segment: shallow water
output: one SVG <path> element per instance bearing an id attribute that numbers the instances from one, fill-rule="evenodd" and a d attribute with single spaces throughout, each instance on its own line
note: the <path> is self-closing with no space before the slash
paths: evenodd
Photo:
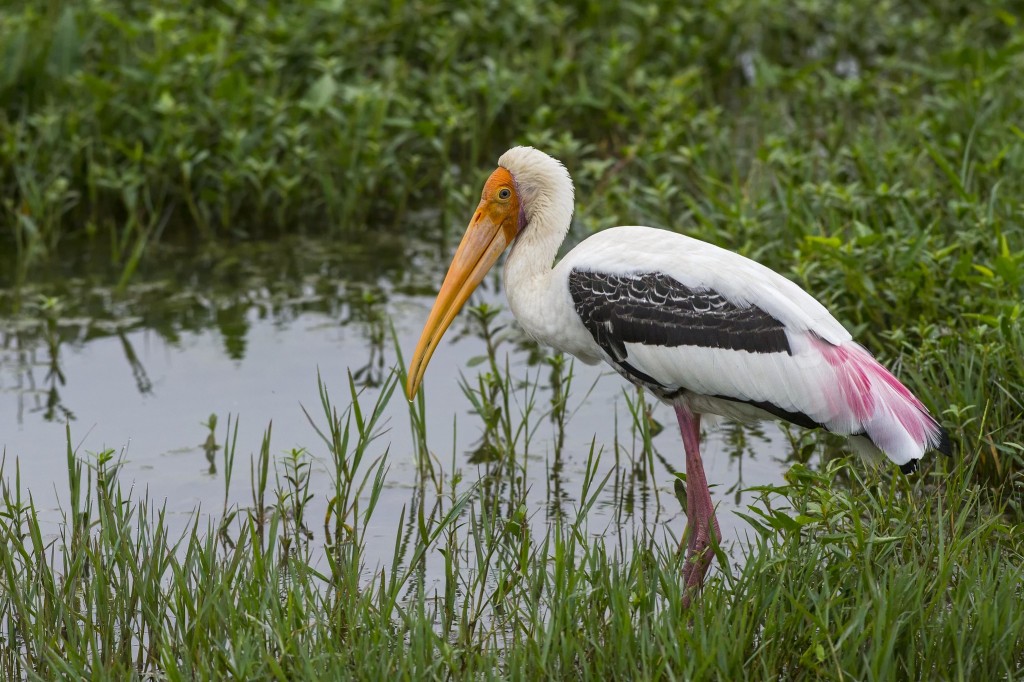
<path id="1" fill-rule="evenodd" d="M 5 452 L 4 475 L 11 480 L 17 460 L 23 489 L 30 490 L 52 534 L 57 532 L 60 501 L 66 497 L 66 428 L 82 459 L 112 448 L 121 460 L 120 479 L 165 505 L 173 524 L 183 529 L 195 510 L 217 517 L 226 503 L 222 451 L 207 456 L 208 418 L 217 414 L 216 442 L 223 446 L 228 415 L 241 420 L 234 477 L 227 495 L 228 505 L 250 506 L 249 458 L 258 451 L 264 429 L 272 422 L 271 454 L 278 456 L 305 447 L 313 461 L 309 518 L 323 519 L 332 485 L 329 454 L 302 407 L 323 427 L 317 383 L 319 371 L 339 411 L 348 404 L 348 373 L 363 391 L 361 402 L 367 410 L 397 360 L 389 323 L 406 358 L 414 347 L 447 261 L 422 251 L 408 263 L 397 249 L 382 267 L 372 248 L 344 252 L 318 242 L 302 242 L 251 247 L 242 253 L 178 259 L 140 275 L 127 291 L 116 292 L 100 276 L 64 275 L 35 285 L 0 290 L 0 446 Z M 508 361 L 522 411 L 532 390 L 531 438 L 518 444 L 531 521 L 536 527 L 558 518 L 574 518 L 592 443 L 600 456 L 598 480 L 613 472 L 588 518 L 588 530 L 627 544 L 639 534 L 664 544 L 678 541 L 686 520 L 674 491 L 674 471 L 683 465 L 682 447 L 671 409 L 653 404 L 650 416 L 665 428 L 653 438 L 654 458 L 646 460 L 625 397 L 636 393 L 610 370 L 576 363 L 563 439 L 548 414 L 552 392 L 550 367 L 538 359 L 548 355 L 523 338 L 507 309 L 501 311 L 493 324 L 503 327 L 497 360 Z M 480 450 L 483 422 L 460 386 L 460 377 L 473 386 L 487 364 L 473 361 L 487 352 L 477 324 L 464 312 L 435 354 L 425 378 L 428 445 L 444 480 L 461 473 L 463 488 L 484 475 L 489 466 Z M 754 499 L 744 486 L 782 483 L 791 447 L 784 433 L 771 423 L 755 429 L 727 426 L 709 430 L 702 454 L 727 544 L 745 538 L 750 530 L 735 513 Z M 371 458 L 387 451 L 388 473 L 381 499 L 367 532 L 367 563 L 390 562 L 400 516 L 424 487 L 415 454 L 407 404 L 399 388 L 386 408 L 383 433 L 369 448 Z M 492 277 L 474 300 L 500 306 L 505 302 Z M 308 527 L 316 539 L 324 534 L 318 521 Z"/>

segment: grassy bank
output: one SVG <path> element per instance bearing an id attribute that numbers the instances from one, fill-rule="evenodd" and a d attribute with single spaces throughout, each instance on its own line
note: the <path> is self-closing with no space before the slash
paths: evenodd
<path id="1" fill-rule="evenodd" d="M 471 10 L 436 2 L 224 2 L 213 7 L 97 0 L 81 5 L 14 1 L 0 13 L 4 68 L 0 73 L 0 173 L 7 238 L 35 227 L 46 249 L 77 233 L 165 226 L 206 236 L 376 227 L 410 207 L 439 207 L 438 192 L 460 196 L 476 179 L 464 177 L 514 142 L 533 142 L 569 162 L 591 210 L 604 219 L 641 219 L 733 238 L 752 227 L 769 235 L 820 212 L 815 221 L 863 222 L 877 230 L 902 218 L 956 232 L 966 220 L 988 216 L 996 229 L 1019 191 L 998 181 L 1022 163 L 1021 133 L 1014 120 L 1022 100 L 1019 61 L 1024 42 L 1016 18 L 997 3 L 937 2 L 924 11 L 914 3 L 847 1 L 836 4 L 760 2 L 650 3 L 479 4 Z"/>
<path id="2" fill-rule="evenodd" d="M 386 444 L 374 440 L 378 417 L 396 384 L 391 379 L 379 402 L 338 416 L 327 397 L 317 421 L 326 438 L 323 446 L 274 464 L 271 430 L 250 463 L 232 445 L 237 426 L 226 426 L 223 471 L 250 471 L 251 505 L 196 519 L 181 536 L 170 532 L 162 504 L 121 486 L 112 452 L 81 461 L 68 445 L 68 499 L 56 537 L 49 537 L 36 508 L 39 498 L 24 495 L 8 462 L 0 521 L 0 674 L 9 679 L 343 679 L 347 678 L 460 679 L 514 677 L 631 679 L 1015 679 L 1024 668 L 1024 538 L 972 483 L 969 469 L 916 479 L 871 475 L 843 460 L 833 460 L 818 473 L 796 464 L 785 485 L 768 490 L 748 511 L 753 542 L 734 556 L 719 555 L 723 570 L 712 574 L 700 609 L 680 609 L 680 559 L 670 538 L 646 538 L 627 551 L 590 533 L 587 513 L 608 481 L 586 476 L 575 516 L 539 528 L 532 524 L 523 487 L 433 478 L 425 469 L 420 487 L 437 488 L 438 504 L 413 490 L 394 531 L 394 560 L 387 565 L 365 565 L 365 533 L 387 473 Z M 310 455 L 331 463 L 335 488 L 323 527 L 307 514 Z M 425 571 L 428 560 L 442 567 L 439 576 Z"/>

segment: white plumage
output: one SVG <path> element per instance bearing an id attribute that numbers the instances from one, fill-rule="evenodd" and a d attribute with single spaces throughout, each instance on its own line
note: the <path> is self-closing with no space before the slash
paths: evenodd
<path id="1" fill-rule="evenodd" d="M 687 587 L 698 588 L 711 561 L 707 549 L 713 535 L 720 537 L 699 453 L 700 415 L 709 413 L 741 420 L 778 418 L 851 436 L 859 452 L 880 460 L 883 454 L 909 472 L 928 449 L 950 450 L 948 436 L 917 398 L 851 338 L 846 329 L 815 299 L 790 280 L 745 257 L 682 235 L 642 226 L 614 227 L 587 238 L 553 266 L 557 252 L 570 226 L 574 197 L 571 177 L 559 161 L 531 147 L 516 147 L 505 153 L 483 189 L 481 201 L 454 258 L 410 364 L 407 395 L 415 395 L 433 350 L 463 304 L 507 246 L 512 246 L 503 271 L 509 305 L 525 331 L 541 342 L 591 363 L 604 360 L 623 376 L 674 406 L 686 452 L 688 518 L 695 528 L 690 535 L 684 577 Z"/>
<path id="2" fill-rule="evenodd" d="M 615 227 L 596 233 L 575 247 L 554 268 L 550 267 L 568 229 L 572 211 L 573 188 L 568 174 L 559 162 L 530 147 L 510 149 L 499 161 L 524 191 L 528 225 L 519 236 L 505 263 L 505 287 L 510 307 L 525 331 L 542 343 L 571 354 L 590 364 L 602 359 L 621 371 L 581 322 L 569 293 L 568 276 L 575 269 L 624 275 L 649 272 L 664 273 L 689 288 L 715 292 L 739 307 L 756 306 L 784 325 L 793 353 L 761 353 L 695 346 L 667 346 L 626 343 L 630 364 L 670 389 L 686 391 L 675 400 L 685 401 L 693 412 L 714 414 L 745 421 L 775 417 L 743 401 L 769 402 L 788 412 L 799 413 L 839 435 L 867 435 L 857 449 L 864 454 L 885 453 L 895 463 L 904 466 L 940 444 L 942 430 L 908 391 L 895 391 L 877 370 L 887 374 L 820 303 L 793 282 L 755 261 L 705 242 L 663 230 L 639 226 Z M 844 372 L 859 369 L 867 374 L 866 392 L 873 397 L 870 415 L 852 410 L 841 390 Z M 843 362 L 832 364 L 820 350 L 821 341 L 844 350 Z M 900 420 L 920 423 L 914 438 Z"/>

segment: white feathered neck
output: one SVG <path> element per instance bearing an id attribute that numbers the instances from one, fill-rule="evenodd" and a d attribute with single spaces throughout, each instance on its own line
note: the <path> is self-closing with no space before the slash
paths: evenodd
<path id="1" fill-rule="evenodd" d="M 541 343 L 573 354 L 589 362 L 597 361 L 591 349 L 593 341 L 575 313 L 565 282 L 557 280 L 559 270 L 553 268 L 558 251 L 569 229 L 574 207 L 574 189 L 569 173 L 559 161 L 532 147 L 514 147 L 501 156 L 499 165 L 509 171 L 513 178 L 526 218 L 526 224 L 517 237 L 506 260 L 504 272 L 504 288 L 511 310 L 525 331 Z"/>
<path id="2" fill-rule="evenodd" d="M 574 207 L 574 190 L 570 175 L 560 161 L 532 147 L 520 146 L 508 150 L 499 158 L 499 165 L 511 173 L 526 216 L 526 225 L 518 237 L 506 261 L 505 272 L 505 290 L 510 291 L 550 272 L 559 248 L 569 229 Z"/>

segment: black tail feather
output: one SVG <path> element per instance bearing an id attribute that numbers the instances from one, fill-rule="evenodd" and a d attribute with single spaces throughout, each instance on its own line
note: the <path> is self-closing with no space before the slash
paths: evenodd
<path id="1" fill-rule="evenodd" d="M 944 428 L 940 426 L 940 436 L 939 441 L 935 449 L 947 456 L 952 456 L 953 452 L 952 443 L 948 431 Z"/>

